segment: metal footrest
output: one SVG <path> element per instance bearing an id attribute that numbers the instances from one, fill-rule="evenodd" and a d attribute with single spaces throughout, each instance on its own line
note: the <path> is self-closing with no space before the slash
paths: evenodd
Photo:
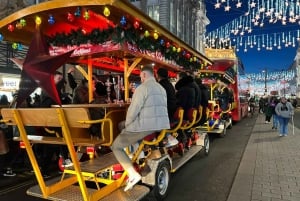
<path id="1" fill-rule="evenodd" d="M 113 165 L 118 163 L 118 162 L 113 153 L 109 153 L 105 155 L 97 158 L 80 163 L 81 171 L 83 172 L 96 173 L 100 170 L 102 170 Z M 66 170 L 71 170 L 75 171 L 73 166 L 70 167 L 66 168 Z"/>
<path id="2" fill-rule="evenodd" d="M 183 156 L 176 155 L 173 157 L 172 158 L 172 168 L 171 172 L 174 172 L 182 166 L 189 160 L 199 152 L 203 147 L 204 146 L 193 145 L 189 150 L 185 150 Z"/>
<path id="3" fill-rule="evenodd" d="M 148 187 L 140 185 L 135 185 L 132 189 L 126 192 L 124 192 L 124 187 L 118 189 L 107 196 L 101 199 L 101 201 L 136 201 L 140 200 L 147 195 L 150 191 Z M 83 198 L 80 190 L 80 186 L 72 185 L 52 194 L 48 196 L 47 200 L 60 201 L 83 201 Z M 27 190 L 27 194 L 36 197 L 43 198 L 43 196 L 39 186 L 37 185 L 36 185 Z M 89 194 L 95 193 L 94 192 L 98 190 L 96 189 L 87 188 Z M 46 183 L 51 182 L 49 183 L 57 182 L 59 178 L 57 179 L 56 177 L 56 179 L 52 181 L 50 180 Z"/>

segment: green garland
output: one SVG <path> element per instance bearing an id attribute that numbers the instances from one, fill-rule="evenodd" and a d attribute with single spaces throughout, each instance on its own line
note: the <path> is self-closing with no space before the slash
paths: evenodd
<path id="1" fill-rule="evenodd" d="M 48 43 L 54 46 L 59 46 L 78 45 L 90 43 L 93 44 L 101 44 L 107 41 L 112 41 L 116 43 L 124 43 L 125 41 L 131 44 L 135 45 L 141 50 L 147 50 L 153 52 L 159 51 L 167 59 L 175 61 L 178 65 L 183 67 L 187 70 L 196 70 L 203 66 L 203 62 L 199 59 L 193 60 L 195 59 L 187 58 L 182 52 L 178 52 L 173 50 L 173 46 L 166 47 L 164 43 L 162 44 L 160 39 L 156 39 L 156 40 L 152 37 L 147 37 L 143 34 L 137 29 L 132 28 L 134 27 L 125 28 L 121 26 L 111 27 L 104 30 L 97 29 L 93 29 L 90 33 L 86 34 L 82 33 L 82 29 L 74 30 L 67 34 L 65 33 L 58 33 L 54 35 L 49 37 Z"/>

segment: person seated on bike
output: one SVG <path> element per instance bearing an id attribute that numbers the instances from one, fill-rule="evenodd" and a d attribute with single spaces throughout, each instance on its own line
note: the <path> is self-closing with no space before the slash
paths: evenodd
<path id="1" fill-rule="evenodd" d="M 127 112 L 124 128 L 114 141 L 111 147 L 113 153 L 118 161 L 126 171 L 128 175 L 128 181 L 127 185 L 124 189 L 125 192 L 130 189 L 137 183 L 141 180 L 141 176 L 135 169 L 133 165 L 131 160 L 124 150 L 124 148 L 136 143 L 148 135 L 162 130 L 163 129 L 170 129 L 170 124 L 168 116 L 167 97 L 165 89 L 158 83 L 156 81 L 154 77 L 153 70 L 151 66 L 146 66 L 141 69 L 140 75 L 142 84 L 137 87 L 133 95 L 132 100 Z"/>

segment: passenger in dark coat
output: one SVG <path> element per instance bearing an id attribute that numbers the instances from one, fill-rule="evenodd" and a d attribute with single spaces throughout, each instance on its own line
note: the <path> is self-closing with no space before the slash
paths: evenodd
<path id="1" fill-rule="evenodd" d="M 210 98 L 209 91 L 207 87 L 208 86 L 205 86 L 202 82 L 201 78 L 196 78 L 195 81 L 198 85 L 200 89 L 201 93 L 201 99 L 200 104 L 202 107 L 202 117 L 199 123 L 199 125 L 201 125 L 207 121 L 207 117 L 206 110 L 208 106 L 208 102 Z"/>
<path id="2" fill-rule="evenodd" d="M 166 91 L 167 96 L 167 100 L 168 114 L 170 122 L 174 121 L 173 120 L 174 113 L 175 113 L 177 108 L 176 104 L 176 100 L 175 89 L 171 82 L 168 79 L 168 72 L 166 69 L 160 68 L 159 68 L 157 72 L 157 80 Z"/>
<path id="3" fill-rule="evenodd" d="M 183 75 L 181 78 L 179 74 L 179 80 L 175 85 L 175 89 L 177 90 L 176 97 L 177 103 L 177 107 L 182 107 L 184 110 L 184 119 L 187 120 L 188 120 L 188 111 L 195 106 L 195 91 L 193 85 L 194 81 L 192 77 Z"/>
<path id="4" fill-rule="evenodd" d="M 192 77 L 188 76 L 184 73 L 180 73 L 178 82 L 175 84 L 175 88 L 177 91 L 176 93 L 177 107 L 182 107 L 184 110 L 184 120 L 189 120 L 188 111 L 195 106 L 195 101 L 196 97 L 195 93 L 196 93 L 194 85 L 194 81 Z M 175 151 L 182 155 L 184 151 L 183 152 L 184 148 L 190 149 L 189 148 L 191 144 L 191 134 L 193 134 L 189 131 L 184 131 L 180 129 L 178 131 L 178 136 L 177 138 L 179 142 L 178 146 Z"/>

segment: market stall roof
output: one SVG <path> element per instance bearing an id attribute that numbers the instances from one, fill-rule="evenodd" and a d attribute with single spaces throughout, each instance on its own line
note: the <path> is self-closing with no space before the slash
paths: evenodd
<path id="1" fill-rule="evenodd" d="M 50 45 L 50 54 L 54 55 L 75 49 L 70 62 L 87 63 L 87 58 L 93 59 L 93 65 L 101 67 L 109 66 L 109 68 L 114 66 L 117 72 L 122 63 L 118 61 L 127 58 L 142 58 L 139 64 L 144 64 L 153 62 L 174 71 L 184 70 L 186 68 L 189 70 L 195 69 L 212 64 L 212 61 L 191 47 L 141 11 L 126 0 L 74 0 L 66 2 L 65 0 L 52 0 L 25 8 L 5 18 L 0 21 L 0 39 L 12 42 L 17 49 L 18 44 L 29 45 L 37 28 L 48 37 L 48 42 Z"/>

